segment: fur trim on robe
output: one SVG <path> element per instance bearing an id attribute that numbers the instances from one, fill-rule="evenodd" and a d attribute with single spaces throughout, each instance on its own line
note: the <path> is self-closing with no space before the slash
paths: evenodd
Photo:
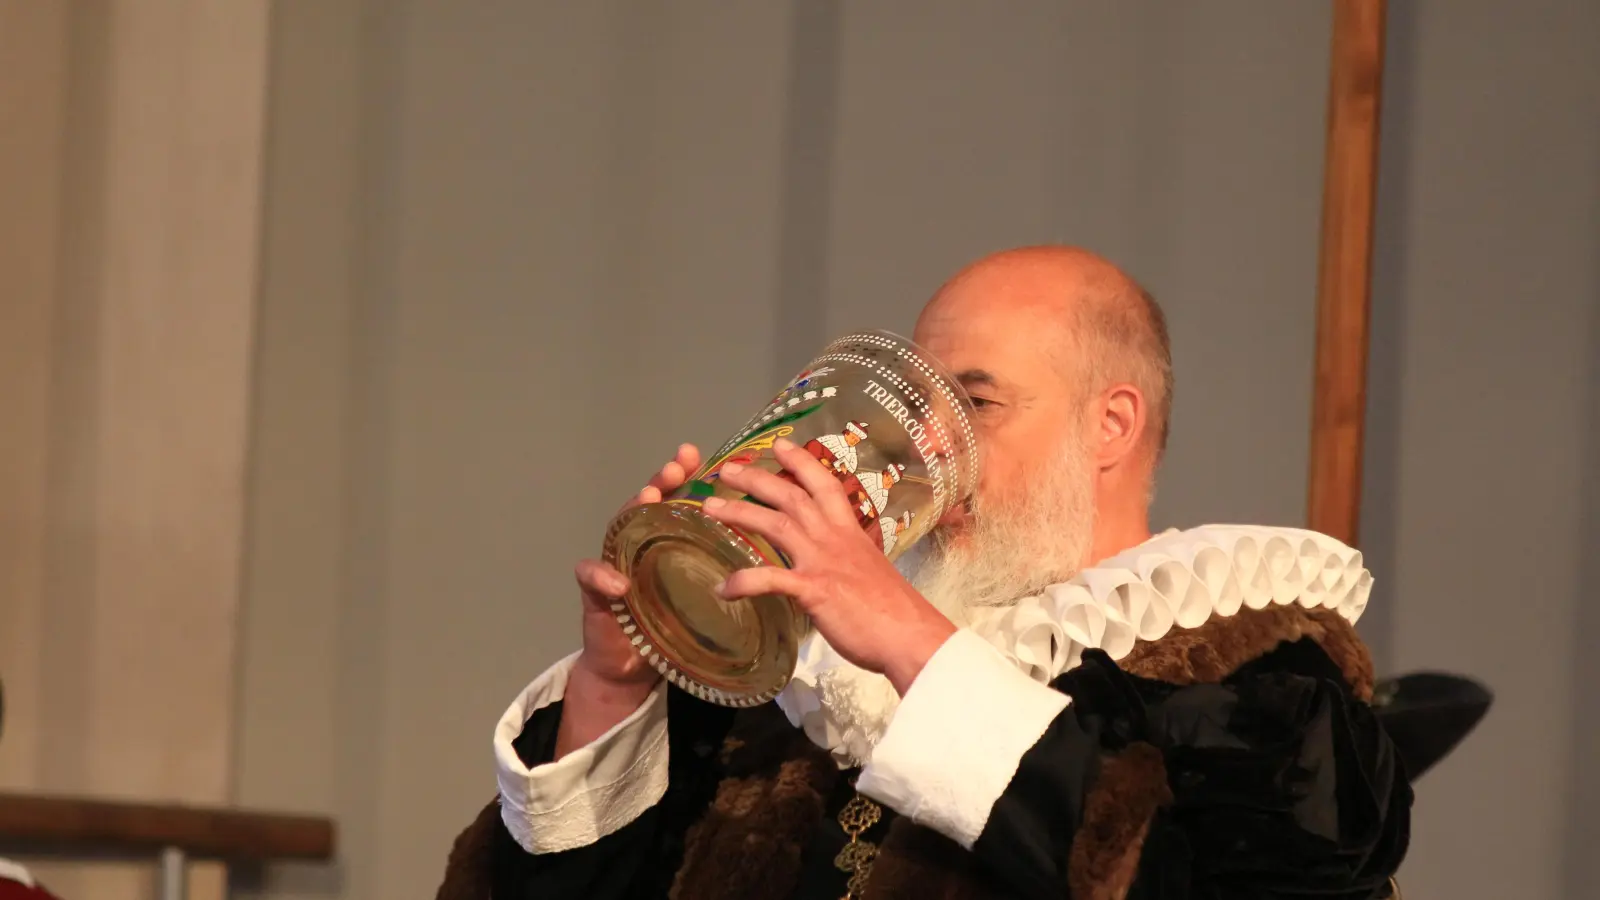
<path id="1" fill-rule="evenodd" d="M 500 826 L 500 803 L 496 796 L 455 839 L 449 854 L 444 878 L 436 893 L 436 900 L 490 900 L 493 865 L 492 856 L 496 832 Z"/>

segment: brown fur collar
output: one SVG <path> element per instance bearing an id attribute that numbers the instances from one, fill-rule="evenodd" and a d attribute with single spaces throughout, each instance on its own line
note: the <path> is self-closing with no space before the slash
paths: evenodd
<path id="1" fill-rule="evenodd" d="M 802 851 L 839 773 L 827 754 L 794 729 L 773 705 L 742 713 L 722 748 L 727 771 L 707 812 L 687 836 L 685 855 L 671 894 L 678 900 L 787 900 L 797 880 Z M 1335 613 L 1289 605 L 1242 611 L 1191 629 L 1176 629 L 1159 641 L 1139 643 L 1118 665 L 1132 674 L 1175 684 L 1215 683 L 1282 644 L 1310 637 L 1336 662 L 1357 697 L 1370 701 L 1373 681 L 1372 662 L 1350 623 Z M 1069 890 L 1073 900 L 1123 900 L 1135 878 L 1145 837 L 1154 813 L 1171 799 L 1160 753 L 1148 744 L 1135 744 L 1103 761 L 1100 776 L 1085 801 L 1084 819 L 1069 855 Z M 922 900 L 962 900 L 992 896 L 971 855 L 943 836 L 901 818 L 894 823 L 880 850 L 865 900 L 912 896 Z M 493 802 L 457 840 L 437 900 L 489 900 L 489 852 L 499 810 Z"/>
<path id="2" fill-rule="evenodd" d="M 1290 643 L 1309 637 L 1314 640 L 1341 670 L 1354 695 L 1365 702 L 1371 701 L 1374 680 L 1373 667 L 1367 651 L 1350 622 L 1330 609 L 1307 610 L 1293 604 L 1257 610 L 1244 609 L 1232 617 L 1214 617 L 1194 629 L 1175 629 L 1159 641 L 1137 643 L 1118 666 L 1133 675 L 1180 685 L 1219 682 L 1244 665 L 1272 651 L 1281 643 Z"/>
<path id="3" fill-rule="evenodd" d="M 449 854 L 444 878 L 436 893 L 436 900 L 488 900 L 491 896 L 492 868 L 492 851 L 500 816 L 500 806 L 497 796 L 478 815 L 471 824 L 458 835 Z"/>

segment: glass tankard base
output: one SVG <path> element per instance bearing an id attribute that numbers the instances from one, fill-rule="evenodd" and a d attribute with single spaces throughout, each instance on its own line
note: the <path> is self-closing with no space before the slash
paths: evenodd
<path id="1" fill-rule="evenodd" d="M 726 602 L 715 594 L 716 585 L 733 572 L 763 564 L 758 552 L 729 528 L 686 504 L 661 503 L 638 506 L 619 515 L 608 529 L 602 555 L 631 581 L 627 596 L 610 607 L 639 654 L 673 684 L 701 699 L 727 707 L 755 706 L 774 698 L 791 679 L 797 661 L 799 644 L 809 630 L 809 621 L 789 597 L 774 594 Z"/>

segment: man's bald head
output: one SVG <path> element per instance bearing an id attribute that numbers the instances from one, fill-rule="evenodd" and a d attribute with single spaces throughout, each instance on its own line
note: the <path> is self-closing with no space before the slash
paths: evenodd
<path id="1" fill-rule="evenodd" d="M 967 266 L 941 287 L 925 309 L 918 324 L 940 319 L 971 322 L 987 321 L 1001 327 L 1013 327 L 1033 339 L 1046 342 L 1081 399 L 1093 396 L 1114 384 L 1129 383 L 1138 388 L 1148 409 L 1144 442 L 1157 462 L 1166 446 L 1173 389 L 1170 344 L 1164 314 L 1151 294 L 1110 261 L 1081 248 L 1051 245 L 1012 249 L 993 254 Z"/>

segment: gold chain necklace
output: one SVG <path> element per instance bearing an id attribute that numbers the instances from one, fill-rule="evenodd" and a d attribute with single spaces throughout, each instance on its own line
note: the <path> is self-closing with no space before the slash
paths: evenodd
<path id="1" fill-rule="evenodd" d="M 874 862 L 878 854 L 878 847 L 870 842 L 861 840 L 860 836 L 880 821 L 882 816 L 882 808 L 857 792 L 839 813 L 838 822 L 849 838 L 849 842 L 836 857 L 833 864 L 840 870 L 851 874 L 843 900 L 856 900 L 864 890 Z M 850 783 L 854 788 L 854 778 Z"/>

